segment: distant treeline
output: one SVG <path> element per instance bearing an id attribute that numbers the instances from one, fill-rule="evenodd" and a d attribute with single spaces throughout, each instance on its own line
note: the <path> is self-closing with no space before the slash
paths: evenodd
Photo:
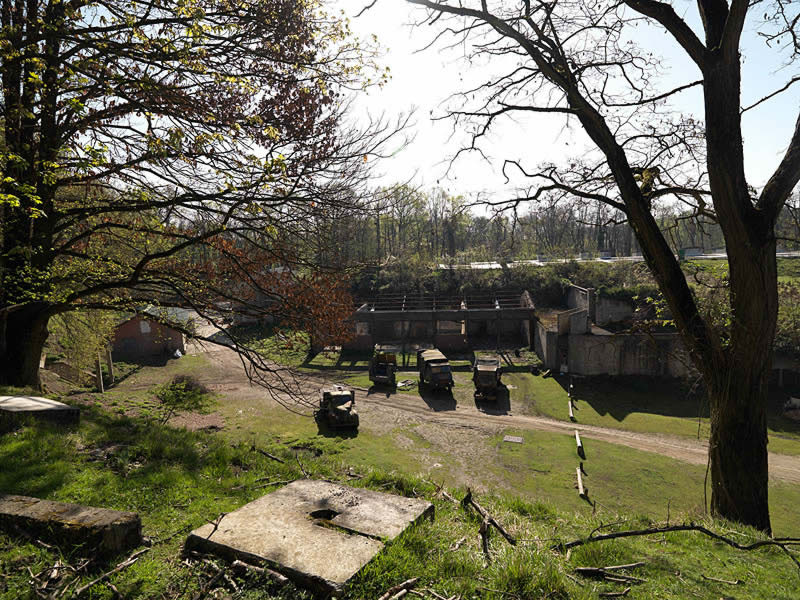
<path id="1" fill-rule="evenodd" d="M 349 211 L 320 222 L 315 238 L 317 258 L 335 265 L 382 264 L 389 260 L 419 260 L 428 264 L 527 259 L 543 256 L 554 258 L 571 258 L 579 255 L 596 256 L 602 252 L 620 256 L 639 255 L 640 250 L 633 234 L 622 213 L 595 202 L 564 200 L 520 203 L 515 209 L 505 206 L 472 205 L 462 196 L 452 196 L 441 190 L 426 191 L 401 186 L 380 192 L 364 204 L 362 211 Z M 701 247 L 708 251 L 724 248 L 724 242 L 719 227 L 704 215 L 695 215 L 683 205 L 673 204 L 653 208 L 675 252 L 682 248 Z M 800 196 L 793 196 L 782 212 L 777 227 L 778 245 L 788 249 L 800 249 Z"/>

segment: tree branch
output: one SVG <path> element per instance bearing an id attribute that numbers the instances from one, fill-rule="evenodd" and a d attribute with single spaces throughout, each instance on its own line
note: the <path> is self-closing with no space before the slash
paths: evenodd
<path id="1" fill-rule="evenodd" d="M 624 0 L 625 4 L 637 12 L 653 19 L 659 23 L 670 33 L 702 71 L 707 61 L 707 49 L 684 20 L 681 19 L 669 4 L 652 0 Z"/>

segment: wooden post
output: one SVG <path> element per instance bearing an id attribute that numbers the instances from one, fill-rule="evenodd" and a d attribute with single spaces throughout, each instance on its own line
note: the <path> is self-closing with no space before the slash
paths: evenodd
<path id="1" fill-rule="evenodd" d="M 579 495 L 582 498 L 587 498 L 587 494 L 582 481 L 582 476 L 580 467 L 577 467 L 576 470 L 577 480 Z"/>
<path id="2" fill-rule="evenodd" d="M 112 354 L 111 348 L 109 345 L 106 349 L 106 363 L 108 371 L 109 377 L 109 381 L 112 386 L 115 382 L 115 376 L 114 372 Z"/>
<path id="3" fill-rule="evenodd" d="M 101 362 L 99 353 L 98 353 L 95 366 L 96 370 L 95 379 L 96 377 L 96 388 L 100 393 L 104 393 L 104 389 L 102 371 Z"/>
<path id="4" fill-rule="evenodd" d="M 580 457 L 585 460 L 586 458 L 585 452 L 580 437 L 578 430 L 575 430 L 575 437 L 577 448 L 577 452 Z"/>

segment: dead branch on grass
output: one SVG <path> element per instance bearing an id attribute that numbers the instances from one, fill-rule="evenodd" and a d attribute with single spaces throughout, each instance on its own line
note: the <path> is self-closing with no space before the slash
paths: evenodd
<path id="1" fill-rule="evenodd" d="M 113 569 L 104 573 L 89 583 L 75 590 L 74 595 L 75 597 L 79 597 L 86 591 L 97 584 L 105 581 L 113 575 L 131 566 L 144 554 L 151 549 L 148 547 L 133 553 L 124 561 L 120 563 Z"/>
<path id="2" fill-rule="evenodd" d="M 404 596 L 409 590 L 415 586 L 419 579 L 418 576 L 407 580 L 388 589 L 378 600 L 388 600 L 395 597 L 401 597 L 403 596 L 396 596 L 402 592 Z"/>
<path id="3" fill-rule="evenodd" d="M 280 463 L 285 464 L 285 460 L 261 449 L 256 447 L 254 443 L 251 447 L 251 451 L 255 451 L 272 460 L 276 461 Z"/>
<path id="4" fill-rule="evenodd" d="M 636 530 L 623 531 L 607 534 L 599 535 L 571 541 L 566 544 L 562 543 L 554 545 L 551 549 L 561 552 L 590 543 L 628 537 L 645 536 L 671 532 L 696 531 L 739 550 L 750 551 L 761 547 L 774 546 L 781 548 L 792 560 L 800 570 L 800 562 L 788 547 L 791 546 L 800 545 L 800 541 L 793 538 L 780 539 L 759 540 L 750 544 L 741 544 L 729 538 L 714 532 L 702 526 L 693 524 L 685 524 Z"/>
<path id="5" fill-rule="evenodd" d="M 462 507 L 472 506 L 481 517 L 490 525 L 494 526 L 507 541 L 512 545 L 516 545 L 516 539 L 512 536 L 498 523 L 496 519 L 491 515 L 473 499 L 471 489 L 467 488 L 467 494 L 461 502 Z"/>
<path id="6" fill-rule="evenodd" d="M 606 598 L 612 598 L 623 597 L 627 596 L 631 589 L 629 586 L 620 592 L 602 592 L 598 594 L 599 597 Z"/>

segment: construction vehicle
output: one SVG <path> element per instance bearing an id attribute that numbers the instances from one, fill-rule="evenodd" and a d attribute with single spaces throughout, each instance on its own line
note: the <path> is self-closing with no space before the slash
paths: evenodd
<path id="1" fill-rule="evenodd" d="M 369 380 L 374 383 L 392 386 L 396 386 L 397 358 L 401 353 L 401 349 L 399 345 L 387 343 L 388 344 L 376 344 L 374 348 L 374 353 L 369 365 Z"/>
<path id="2" fill-rule="evenodd" d="M 319 409 L 315 411 L 314 416 L 317 421 L 324 423 L 331 429 L 352 429 L 357 430 L 359 425 L 359 417 L 355 407 L 355 395 L 353 389 L 347 389 L 340 385 L 335 385 L 328 388 L 322 388 Z"/>
<path id="3" fill-rule="evenodd" d="M 419 372 L 420 387 L 424 384 L 429 385 L 433 390 L 444 389 L 451 391 L 454 384 L 454 381 L 448 360 L 443 353 L 436 349 L 417 350 L 417 365 Z"/>
<path id="4" fill-rule="evenodd" d="M 474 396 L 475 400 L 496 400 L 501 383 L 502 370 L 500 359 L 497 355 L 488 356 L 476 357 L 473 367 L 473 381 L 475 388 Z"/>

